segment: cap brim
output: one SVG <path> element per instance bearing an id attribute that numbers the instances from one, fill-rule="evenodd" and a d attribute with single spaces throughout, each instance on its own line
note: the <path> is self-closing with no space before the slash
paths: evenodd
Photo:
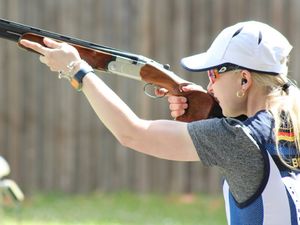
<path id="1" fill-rule="evenodd" d="M 207 52 L 187 57 L 181 59 L 181 66 L 185 69 L 194 72 L 199 72 L 206 71 L 213 68 L 217 67 L 219 64 L 220 63 L 212 62 L 212 60 L 207 60 L 211 58 Z"/>

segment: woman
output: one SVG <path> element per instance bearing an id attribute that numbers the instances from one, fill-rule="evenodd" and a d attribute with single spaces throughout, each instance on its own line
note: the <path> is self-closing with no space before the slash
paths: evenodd
<path id="1" fill-rule="evenodd" d="M 82 85 L 82 90 L 100 119 L 123 145 L 141 152 L 161 158 L 173 160 L 190 161 L 201 160 L 204 165 L 217 167 L 224 177 L 223 192 L 225 201 L 228 224 L 276 224 L 281 225 L 300 224 L 300 201 L 299 148 L 300 109 L 297 100 L 300 96 L 298 89 L 290 83 L 287 77 L 288 69 L 287 65 L 289 53 L 292 47 L 283 35 L 274 29 L 265 24 L 253 21 L 235 24 L 223 30 L 217 37 L 207 52 L 182 59 L 182 65 L 188 70 L 198 72 L 207 70 L 210 81 L 207 89 L 218 101 L 226 118 L 215 118 L 187 123 L 161 120 L 155 121 L 149 121 L 138 118 L 120 98 L 95 75 L 89 65 L 82 61 L 76 49 L 66 44 L 58 43 L 48 39 L 44 40 L 46 47 L 24 40 L 20 41 L 23 45 L 41 53 L 40 61 L 48 65 L 52 71 L 61 71 Z M 184 113 L 184 108 L 188 107 L 185 98 L 171 96 L 169 98 L 172 115 L 176 117 Z M 230 118 L 245 114 L 249 118 L 242 121 Z"/>

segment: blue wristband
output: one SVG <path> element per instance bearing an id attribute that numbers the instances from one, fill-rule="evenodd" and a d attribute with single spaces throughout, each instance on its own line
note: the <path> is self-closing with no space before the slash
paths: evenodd
<path id="1" fill-rule="evenodd" d="M 81 64 L 80 69 L 76 74 L 72 77 L 71 82 L 72 87 L 76 89 L 77 91 L 81 91 L 82 87 L 82 81 L 85 75 L 86 75 L 91 72 L 94 72 L 93 68 L 88 64 L 85 62 Z"/>

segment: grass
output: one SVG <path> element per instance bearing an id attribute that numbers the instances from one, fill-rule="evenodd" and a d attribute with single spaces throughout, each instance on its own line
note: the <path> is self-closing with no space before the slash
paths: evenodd
<path id="1" fill-rule="evenodd" d="M 108 194 L 101 194 L 82 195 L 45 194 L 32 196 L 28 199 L 18 208 L 14 206 L 5 206 L 0 216 L 0 225 L 85 225 L 197 225 L 220 225 L 226 224 L 223 202 L 222 197 L 210 197 L 202 195 L 165 196 L 163 195 L 137 195 L 128 193 Z"/>

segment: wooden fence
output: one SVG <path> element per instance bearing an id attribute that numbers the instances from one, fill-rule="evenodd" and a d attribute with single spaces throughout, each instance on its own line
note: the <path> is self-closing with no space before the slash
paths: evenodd
<path id="1" fill-rule="evenodd" d="M 0 153 L 9 161 L 12 171 L 11 175 L 27 193 L 58 190 L 68 192 L 110 191 L 127 190 L 142 192 L 196 192 L 200 191 L 219 192 L 219 176 L 216 170 L 203 167 L 200 163 L 187 163 L 166 161 L 143 155 L 123 148 L 100 122 L 82 94 L 74 92 L 66 81 L 61 81 L 43 65 L 39 63 L 37 55 L 31 54 L 16 47 L 15 43 L 0 39 L 0 62 L 1 68 L 0 79 Z M 180 69 L 179 62 L 181 57 L 206 50 L 215 36 L 225 27 L 240 21 L 257 20 L 268 23 L 284 33 L 294 46 L 291 63 L 291 76 L 299 82 L 300 52 L 300 0 L 142 0 L 0 0 L 0 17 L 117 48 L 150 57 L 162 63 L 169 63 L 173 71 L 187 79 L 197 82 L 205 86 L 207 82 L 206 76 L 188 73 Z M 147 119 L 170 118 L 166 100 L 153 100 L 143 96 L 142 83 L 108 74 L 99 74 L 139 116 Z"/>

